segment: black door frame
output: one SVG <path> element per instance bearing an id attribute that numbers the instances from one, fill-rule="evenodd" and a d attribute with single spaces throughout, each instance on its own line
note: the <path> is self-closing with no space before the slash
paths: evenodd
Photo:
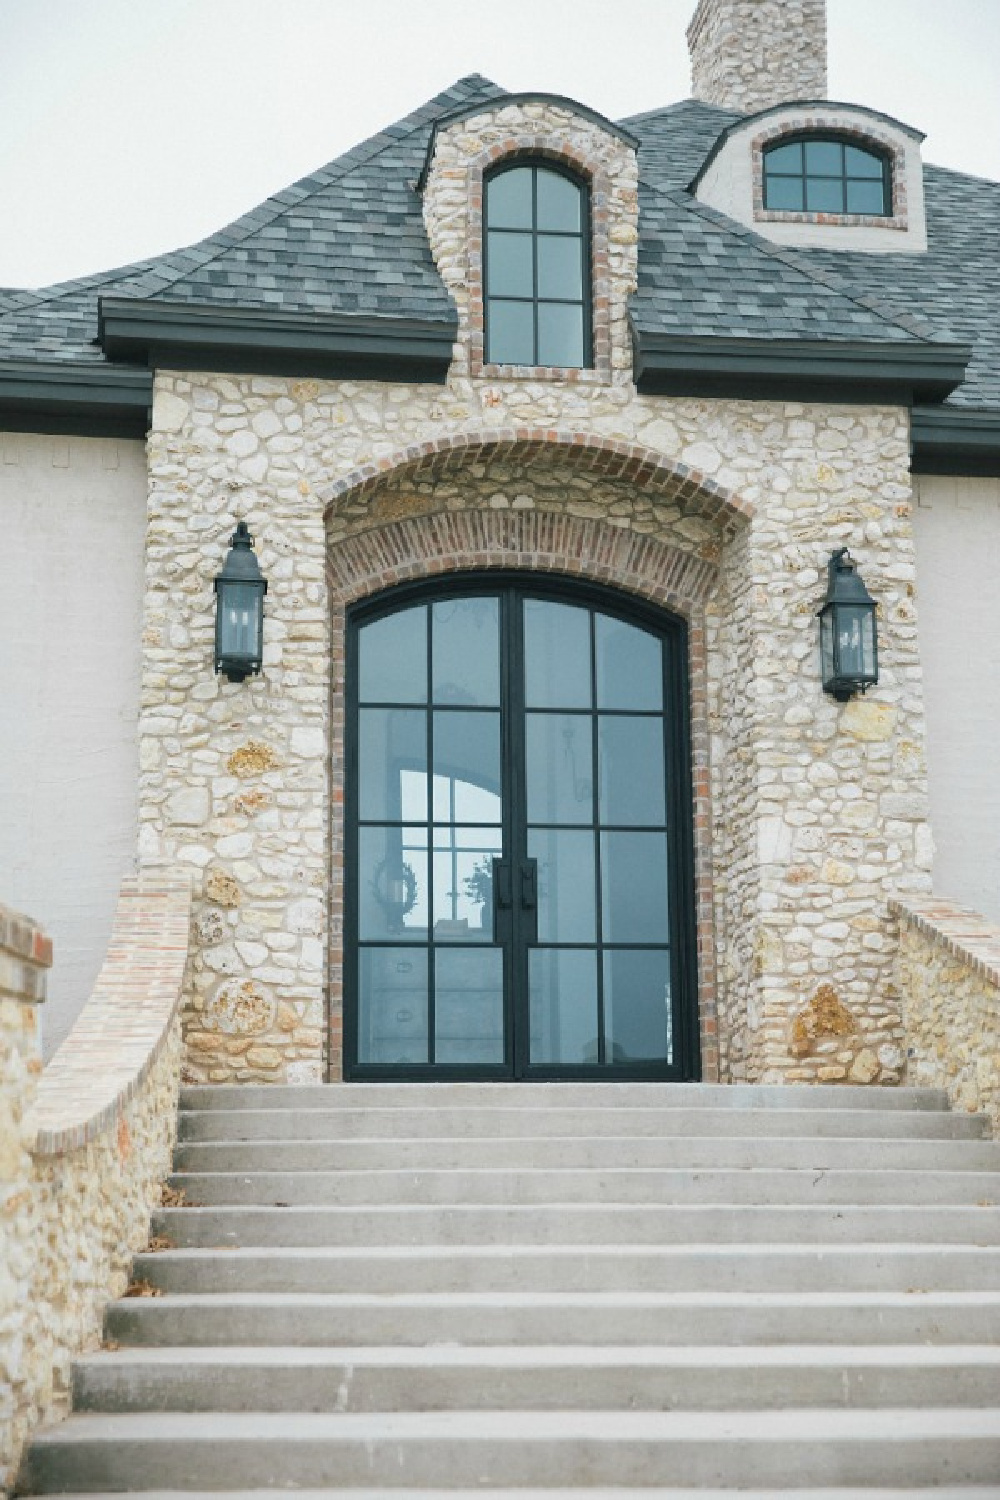
<path id="1" fill-rule="evenodd" d="M 694 863 L 694 803 L 691 761 L 687 622 L 682 617 L 613 588 L 585 580 L 514 570 L 463 571 L 396 586 L 348 607 L 346 621 L 344 783 L 343 1070 L 344 1081 L 635 1080 L 696 1081 L 701 1077 Z M 514 826 L 518 809 L 524 809 L 523 722 L 521 611 L 509 608 L 517 597 L 548 599 L 596 609 L 657 634 L 663 642 L 665 757 L 667 767 L 668 913 L 674 1029 L 673 1062 L 530 1066 L 527 1062 L 528 1027 L 527 1012 L 527 945 L 520 930 L 504 946 L 504 1017 L 506 1058 L 503 1064 L 361 1064 L 357 1062 L 359 964 L 357 870 L 359 831 L 357 791 L 359 703 L 357 639 L 359 628 L 375 619 L 419 603 L 479 594 L 506 595 L 501 614 L 509 614 L 506 639 L 516 641 L 514 650 L 501 649 L 502 757 L 512 795 L 503 798 L 503 847 L 517 880 L 517 859 L 525 829 Z M 514 928 L 526 920 L 515 901 Z M 519 963 L 525 973 L 511 973 L 510 963 Z"/>

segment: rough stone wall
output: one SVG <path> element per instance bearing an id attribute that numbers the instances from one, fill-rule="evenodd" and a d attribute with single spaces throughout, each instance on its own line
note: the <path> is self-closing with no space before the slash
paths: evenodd
<path id="1" fill-rule="evenodd" d="M 892 903 L 901 927 L 898 966 L 910 1060 L 910 1081 L 917 1085 L 946 1088 L 954 1108 L 987 1114 L 994 1137 L 1000 1135 L 1000 928 L 973 912 L 950 902 L 933 899 Z"/>
<path id="2" fill-rule="evenodd" d="M 789 100 L 824 99 L 827 93 L 827 51 L 826 0 L 700 0 L 686 33 L 692 64 L 692 91 L 695 99 L 743 113 L 752 113 Z"/>

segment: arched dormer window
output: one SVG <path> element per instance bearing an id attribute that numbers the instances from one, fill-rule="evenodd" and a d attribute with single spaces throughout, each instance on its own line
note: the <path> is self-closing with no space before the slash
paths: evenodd
<path id="1" fill-rule="evenodd" d="M 891 217 L 893 211 L 891 166 L 887 155 L 845 139 L 832 136 L 811 134 L 779 139 L 763 152 L 763 206 L 766 211 Z"/>
<path id="2" fill-rule="evenodd" d="M 589 207 L 587 186 L 568 173 L 550 164 L 519 160 L 492 173 L 484 183 L 484 265 L 485 359 L 490 364 L 581 369 L 591 365 Z"/>

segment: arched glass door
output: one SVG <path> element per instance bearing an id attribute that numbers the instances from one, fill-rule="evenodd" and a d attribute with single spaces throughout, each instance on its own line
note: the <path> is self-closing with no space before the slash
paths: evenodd
<path id="1" fill-rule="evenodd" d="M 544 591 L 520 581 L 482 577 L 393 596 L 354 612 L 349 629 L 345 965 L 345 1069 L 348 1077 L 694 1077 L 697 1073 L 691 835 L 683 624 L 666 616 L 624 612 L 613 596 L 596 591 Z"/>

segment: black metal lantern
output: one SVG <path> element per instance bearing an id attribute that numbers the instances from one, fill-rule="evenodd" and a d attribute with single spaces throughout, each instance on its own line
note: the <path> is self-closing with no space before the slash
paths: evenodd
<path id="1" fill-rule="evenodd" d="M 828 564 L 828 593 L 819 613 L 823 689 L 841 703 L 847 701 L 857 692 L 863 693 L 878 680 L 876 606 L 857 570 L 856 564 L 845 546 L 833 553 Z"/>
<path id="2" fill-rule="evenodd" d="M 231 545 L 222 572 L 215 577 L 214 586 L 217 597 L 215 649 L 215 671 L 224 673 L 229 681 L 238 682 L 261 671 L 263 638 L 263 600 L 268 586 L 260 571 L 248 525 L 240 520 L 231 539 Z"/>

